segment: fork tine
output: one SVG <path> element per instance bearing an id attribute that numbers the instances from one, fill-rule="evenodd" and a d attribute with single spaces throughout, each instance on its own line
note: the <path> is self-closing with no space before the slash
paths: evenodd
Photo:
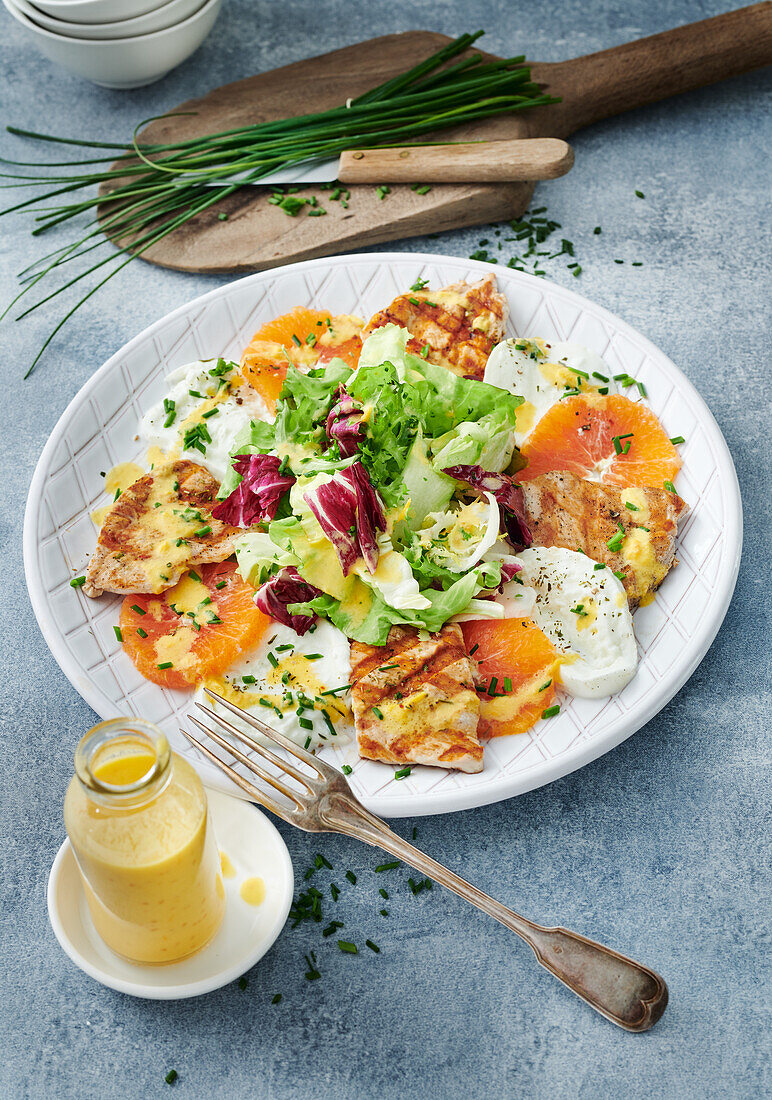
<path id="1" fill-rule="evenodd" d="M 255 717 L 245 710 L 237 706 L 216 693 L 205 687 L 204 691 L 208 696 L 222 705 L 280 746 L 293 755 L 302 762 L 313 768 L 322 779 L 327 777 L 318 760 L 311 754 L 301 748 L 293 741 Z"/>
<path id="2" fill-rule="evenodd" d="M 180 733 L 203 754 L 207 757 L 252 799 L 288 823 L 294 823 L 292 811 L 286 807 L 281 806 L 278 802 L 246 780 L 208 748 L 200 742 L 191 734 L 180 726 Z"/>
<path id="3" fill-rule="evenodd" d="M 215 730 L 210 728 L 192 715 L 188 715 L 189 720 L 195 724 L 221 747 L 234 756 L 249 770 L 271 785 L 278 791 L 295 803 L 299 809 L 304 808 L 304 803 L 300 795 L 280 779 L 274 776 L 259 764 L 251 760 L 237 747 L 231 744 Z"/>
<path id="4" fill-rule="evenodd" d="M 272 750 L 256 741 L 251 737 L 240 730 L 222 716 L 205 706 L 200 702 L 196 702 L 196 706 L 205 714 L 212 719 L 219 725 L 226 728 L 233 736 L 267 759 L 277 767 L 291 776 L 297 781 L 303 784 L 312 795 L 315 789 L 311 786 L 310 777 L 306 776 L 290 762 L 276 755 Z"/>

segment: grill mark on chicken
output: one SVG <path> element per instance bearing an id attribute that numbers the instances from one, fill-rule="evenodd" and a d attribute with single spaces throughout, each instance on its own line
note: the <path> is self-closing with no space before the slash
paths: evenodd
<path id="1" fill-rule="evenodd" d="M 360 755 L 367 758 L 396 764 L 415 763 L 454 768 L 468 772 L 481 771 L 483 750 L 478 740 L 479 700 L 475 692 L 472 663 L 465 651 L 460 627 L 447 623 L 439 632 L 422 641 L 417 631 L 408 627 L 392 627 L 385 647 L 376 647 L 352 641 L 352 698 Z"/>
<path id="2" fill-rule="evenodd" d="M 508 309 L 505 297 L 497 292 L 495 276 L 491 274 L 473 285 L 462 282 L 434 291 L 424 290 L 401 295 L 387 307 L 374 315 L 363 332 L 363 338 L 376 329 L 391 323 L 407 329 L 411 335 L 407 345 L 409 352 L 420 356 L 428 348 L 424 356 L 429 361 L 446 367 L 457 374 L 478 380 L 482 379 L 488 357 L 496 344 L 503 339 Z"/>
<path id="3" fill-rule="evenodd" d="M 106 516 L 86 572 L 85 595 L 98 598 L 105 590 L 116 594 L 158 593 L 174 585 L 189 567 L 227 559 L 233 552 L 233 541 L 240 531 L 215 519 L 211 513 L 220 484 L 206 469 L 186 459 L 156 467 L 123 491 Z M 196 536 L 205 527 L 211 527 L 209 534 Z M 185 520 L 186 515 L 199 517 Z"/>

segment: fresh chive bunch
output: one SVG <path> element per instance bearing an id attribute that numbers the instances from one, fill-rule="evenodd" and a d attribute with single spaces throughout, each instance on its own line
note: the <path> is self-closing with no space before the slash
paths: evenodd
<path id="1" fill-rule="evenodd" d="M 67 175 L 3 173 L 15 182 L 2 187 L 55 187 L 0 212 L 34 211 L 36 237 L 83 215 L 91 217 L 77 240 L 41 257 L 18 275 L 23 287 L 3 313 L 2 317 L 44 278 L 113 241 L 118 250 L 94 262 L 19 313 L 18 320 L 82 280 L 95 275 L 94 283 L 52 330 L 27 371 L 27 377 L 58 330 L 108 279 L 186 222 L 240 189 L 274 172 L 313 158 L 331 158 L 352 147 L 380 147 L 398 144 L 432 144 L 415 140 L 418 136 L 498 114 L 556 102 L 532 82 L 523 56 L 485 63 L 478 53 L 453 61 L 484 33 L 464 34 L 411 69 L 341 106 L 327 111 L 273 121 L 166 144 L 139 144 L 135 135 L 130 145 L 65 138 L 9 127 L 8 132 L 22 137 L 107 152 L 88 159 L 41 164 L 36 162 L 4 161 L 19 168 L 69 168 Z M 73 201 L 73 193 L 96 187 L 99 193 Z M 95 168 L 116 161 L 117 167 Z M 100 270 L 112 264 L 106 275 Z"/>

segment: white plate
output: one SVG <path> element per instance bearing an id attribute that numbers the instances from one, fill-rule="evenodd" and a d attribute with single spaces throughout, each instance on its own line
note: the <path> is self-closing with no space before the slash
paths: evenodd
<path id="1" fill-rule="evenodd" d="M 69 578 L 83 573 L 96 538 L 89 511 L 105 503 L 100 473 L 120 461 L 145 457 L 135 438 L 138 418 L 164 394 L 163 376 L 180 363 L 221 355 L 237 359 L 257 326 L 299 304 L 368 317 L 421 276 L 434 287 L 491 273 L 489 264 L 426 254 L 381 253 L 313 260 L 243 278 L 198 298 L 155 323 L 114 355 L 84 386 L 61 417 L 42 454 L 31 485 L 25 519 L 24 558 L 31 600 L 44 637 L 70 682 L 103 719 L 133 713 L 160 724 L 176 750 L 195 758 L 176 727 L 190 705 L 186 694 L 156 687 L 140 676 L 113 636 L 120 600 L 107 597 L 94 602 L 69 586 Z M 739 490 L 731 457 L 715 420 L 695 389 L 668 358 L 627 324 L 577 294 L 533 276 L 496 267 L 499 286 L 510 303 L 512 333 L 579 342 L 599 352 L 616 374 L 626 371 L 645 383 L 651 404 L 669 434 L 685 436 L 678 489 L 691 508 L 684 523 L 678 549 L 679 562 L 652 604 L 634 615 L 641 660 L 637 675 L 623 691 L 609 700 L 564 699 L 561 714 L 520 735 L 496 739 L 486 745 L 484 771 L 476 776 L 417 766 L 409 778 L 395 782 L 392 767 L 358 759 L 354 747 L 324 750 L 335 764 L 351 763 L 353 790 L 372 811 L 388 817 L 432 814 L 483 805 L 525 792 L 574 771 L 620 743 L 653 717 L 685 683 L 708 649 L 726 613 L 736 579 L 741 549 L 742 517 Z M 221 787 L 224 781 L 212 766 L 195 759 L 208 784 Z"/>
<path id="2" fill-rule="evenodd" d="M 136 965 L 118 956 L 103 943 L 91 920 L 73 850 L 68 839 L 62 844 L 50 872 L 47 892 L 49 919 L 61 947 L 79 968 L 105 986 L 138 997 L 169 1000 L 197 996 L 219 988 L 241 976 L 266 954 L 284 927 L 292 900 L 294 880 L 290 855 L 279 833 L 267 816 L 250 804 L 211 790 L 207 791 L 218 848 L 226 853 L 236 869 L 236 877 L 224 878 L 227 911 L 217 935 L 202 951 L 180 962 L 162 966 Z M 258 907 L 246 903 L 239 895 L 240 884 L 249 876 L 261 876 L 266 886 L 266 897 Z"/>

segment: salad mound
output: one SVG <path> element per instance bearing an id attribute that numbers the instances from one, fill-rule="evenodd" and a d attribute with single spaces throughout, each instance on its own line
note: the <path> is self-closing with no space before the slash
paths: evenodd
<path id="1" fill-rule="evenodd" d="M 436 633 L 453 616 L 503 618 L 503 603 L 489 599 L 517 573 L 515 553 L 530 544 L 521 491 L 512 476 L 521 466 L 514 435 L 516 412 L 523 399 L 483 382 L 462 378 L 407 351 L 408 330 L 389 324 L 366 338 L 356 370 L 337 357 L 305 374 L 289 365 L 273 422 L 254 421 L 236 438 L 214 516 L 224 522 L 247 529 L 235 542 L 239 571 L 258 590 L 258 607 L 302 634 L 322 615 L 353 640 L 383 646 L 392 625 L 406 625 Z"/>

